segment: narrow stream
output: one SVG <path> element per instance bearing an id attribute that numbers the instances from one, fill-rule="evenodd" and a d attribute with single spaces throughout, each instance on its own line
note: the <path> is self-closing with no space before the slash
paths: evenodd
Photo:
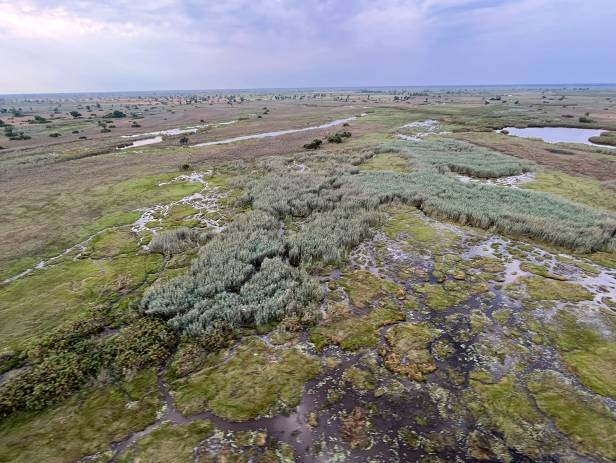
<path id="1" fill-rule="evenodd" d="M 221 221 L 211 218 L 212 213 L 218 212 L 218 201 L 224 197 L 224 193 L 218 192 L 216 188 L 209 188 L 206 176 L 212 175 L 210 170 L 205 172 L 195 172 L 189 175 L 181 175 L 168 182 L 161 182 L 158 187 L 174 182 L 185 182 L 200 183 L 204 186 L 199 192 L 189 195 L 171 203 L 155 205 L 147 208 L 137 209 L 142 214 L 134 223 L 130 224 L 131 231 L 137 235 L 147 228 L 155 234 L 158 229 L 147 225 L 153 222 L 161 222 L 173 206 L 183 204 L 191 206 L 198 211 L 190 217 L 198 220 L 213 231 L 220 232 L 223 228 Z M 73 254 L 72 259 L 77 260 L 86 249 L 89 243 L 100 234 L 119 227 L 108 227 L 89 236 L 84 240 L 67 248 L 60 253 L 45 260 L 41 260 L 34 266 L 3 280 L 0 284 L 8 284 L 38 270 L 43 270 L 63 258 Z"/>
<path id="2" fill-rule="evenodd" d="M 297 129 L 291 129 L 254 134 L 241 136 L 215 141 L 200 143 L 192 146 L 199 147 L 223 144 L 228 144 L 240 141 L 255 139 L 259 139 L 271 137 L 276 137 L 288 134 L 308 131 L 328 128 L 343 124 L 355 120 L 359 117 L 363 117 L 367 115 L 365 112 L 360 115 L 347 118 L 334 120 L 325 124 Z"/>

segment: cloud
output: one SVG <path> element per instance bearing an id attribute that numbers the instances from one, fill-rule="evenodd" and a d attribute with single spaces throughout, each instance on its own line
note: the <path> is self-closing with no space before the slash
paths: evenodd
<path id="1" fill-rule="evenodd" d="M 344 85 L 388 85 L 586 81 L 614 80 L 616 65 L 610 45 L 615 42 L 616 1 L 608 0 L 354 0 L 152 0 L 144 3 L 131 0 L 31 0 L 16 2 L 0 0 L 0 54 L 5 72 L 0 73 L 0 93 L 29 92 L 180 88 L 276 87 Z"/>

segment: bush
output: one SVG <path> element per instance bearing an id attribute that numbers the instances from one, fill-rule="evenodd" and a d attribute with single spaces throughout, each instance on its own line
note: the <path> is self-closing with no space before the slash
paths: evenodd
<path id="1" fill-rule="evenodd" d="M 304 148 L 308 150 L 315 150 L 321 147 L 322 144 L 322 140 L 319 139 L 315 139 L 311 142 L 303 145 L 303 149 Z"/>
<path id="2" fill-rule="evenodd" d="M 121 377 L 148 366 L 160 365 L 167 359 L 177 339 L 163 321 L 153 318 L 140 318 L 125 327 L 117 334 L 101 339 L 96 337 L 105 327 L 106 321 L 104 317 L 95 315 L 70 324 L 33 346 L 28 352 L 28 358 L 32 365 L 23 372 L 11 377 L 0 386 L 0 415 L 7 415 L 21 409 L 38 410 L 64 399 L 94 379 L 103 370 L 111 373 L 111 377 Z"/>
<path id="3" fill-rule="evenodd" d="M 348 138 L 351 137 L 351 132 L 345 131 L 341 132 L 338 132 L 332 135 L 329 135 L 327 139 L 329 143 L 342 143 L 344 138 Z"/>
<path id="4" fill-rule="evenodd" d="M 125 113 L 123 112 L 118 110 L 114 110 L 114 111 L 103 116 L 104 119 L 117 118 L 123 118 L 127 117 Z"/>
<path id="5" fill-rule="evenodd" d="M 178 229 L 163 232 L 154 236 L 149 245 L 150 251 L 160 253 L 169 256 L 179 253 L 189 248 L 204 244 L 207 239 L 206 234 L 198 230 L 183 227 Z"/>
<path id="6" fill-rule="evenodd" d="M 49 137 L 56 138 L 61 136 L 61 134 L 57 132 L 53 132 L 55 133 L 51 133 L 50 132 Z"/>

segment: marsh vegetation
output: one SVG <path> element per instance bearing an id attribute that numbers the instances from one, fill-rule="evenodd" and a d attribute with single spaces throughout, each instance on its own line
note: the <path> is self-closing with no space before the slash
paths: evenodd
<path id="1" fill-rule="evenodd" d="M 560 110 L 538 116 L 530 106 L 542 97 L 535 92 L 519 92 L 509 103 L 493 94 L 460 92 L 438 99 L 434 93 L 390 92 L 290 96 L 255 95 L 154 100 L 123 105 L 104 100 L 64 109 L 69 118 L 45 132 L 46 143 L 63 143 L 77 129 L 69 124 L 92 124 L 97 132 L 113 120 L 112 153 L 88 139 L 82 149 L 57 147 L 58 157 L 12 146 L 2 162 L 7 169 L 7 222 L 2 243 L 3 281 L 0 291 L 0 461 L 261 461 L 610 461 L 616 459 L 612 436 L 616 428 L 616 317 L 616 191 L 604 172 L 616 172 L 616 160 L 599 148 L 567 145 L 568 154 L 549 152 L 542 141 L 503 136 L 493 131 L 506 126 L 560 121 Z M 139 122 L 161 142 L 115 149 L 129 134 L 139 111 Z M 574 116 L 595 115 L 593 93 L 567 95 L 580 104 Z M 153 126 L 150 110 L 172 117 L 172 110 L 191 118 Z M 368 106 L 360 118 L 347 106 Z M 511 177 L 529 176 L 525 184 L 503 181 Z M 107 123 L 87 122 L 91 110 Z M 349 125 L 332 134 L 330 122 Z M 161 134 L 170 127 L 183 127 L 177 134 Z M 317 137 L 319 149 L 303 149 Z"/>

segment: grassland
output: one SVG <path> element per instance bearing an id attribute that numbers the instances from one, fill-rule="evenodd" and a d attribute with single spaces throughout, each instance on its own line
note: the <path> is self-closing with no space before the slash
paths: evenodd
<path id="1" fill-rule="evenodd" d="M 2 118 L 32 135 L 30 140 L 10 140 L 0 158 L 0 203 L 7 219 L 0 226 L 0 276 L 4 281 L 44 260 L 46 264 L 0 286 L 0 461 L 373 461 L 466 460 L 607 461 L 614 459 L 614 365 L 616 286 L 614 158 L 606 149 L 592 146 L 555 146 L 494 133 L 503 126 L 577 126 L 578 117 L 590 111 L 595 127 L 616 130 L 613 90 L 511 91 L 511 97 L 492 89 L 444 93 L 378 90 L 349 93 L 247 94 L 242 102 L 222 96 L 134 98 L 67 103 L 59 114 L 39 102 L 22 117 Z M 356 115 L 343 129 L 353 134 L 338 143 L 326 141 L 337 127 L 223 145 L 194 147 L 198 143 L 249 134 L 311 126 Z M 189 134 L 189 146 L 180 146 L 178 136 L 166 136 L 162 143 L 117 151 L 125 135 L 212 123 Z M 413 142 L 398 139 L 404 125 L 436 120 L 433 133 Z M 142 115 L 116 121 L 110 132 L 100 133 L 102 116 L 117 108 Z M 481 183 L 531 171 L 533 180 L 518 187 Z M 50 128 L 26 122 L 36 114 L 50 118 Z M 324 141 L 320 150 L 308 151 L 301 147 L 316 137 Z M 63 113 L 73 106 L 88 115 L 76 120 Z M 457 176 L 470 176 L 475 183 L 463 183 Z"/>

